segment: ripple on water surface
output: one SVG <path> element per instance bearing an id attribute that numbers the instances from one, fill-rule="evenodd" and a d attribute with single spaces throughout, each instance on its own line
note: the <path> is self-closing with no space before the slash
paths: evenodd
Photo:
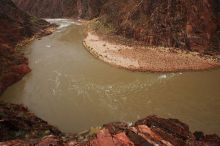
<path id="1" fill-rule="evenodd" d="M 82 27 L 79 21 L 77 22 L 65 19 L 61 19 L 55 20 L 51 19 L 48 21 L 60 24 L 58 31 L 51 35 L 35 41 L 26 46 L 26 53 L 29 60 L 32 72 L 24 77 L 22 80 L 8 89 L 3 96 L 2 100 L 15 103 L 21 103 L 29 107 L 35 114 L 64 131 L 69 132 L 75 132 L 87 129 L 92 126 L 97 126 L 107 122 L 118 121 L 132 121 L 150 114 L 156 114 L 160 116 L 167 117 L 177 118 L 189 124 L 192 129 L 202 130 L 208 133 L 216 133 L 220 134 L 220 129 L 219 125 L 220 121 L 220 91 L 220 69 L 216 70 L 200 72 L 174 73 L 146 73 L 132 72 L 122 69 L 115 68 L 96 59 L 83 48 L 82 44 L 83 36 Z"/>

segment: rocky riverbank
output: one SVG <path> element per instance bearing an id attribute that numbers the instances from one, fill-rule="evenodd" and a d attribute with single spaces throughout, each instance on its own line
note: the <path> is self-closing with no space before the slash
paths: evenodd
<path id="1" fill-rule="evenodd" d="M 50 125 L 46 122 L 40 119 L 33 114 L 29 112 L 26 108 L 20 105 L 6 104 L 0 104 L 0 145 L 54 145 L 83 146 L 115 146 L 119 145 L 128 146 L 135 146 L 144 145 L 155 146 L 159 145 L 170 146 L 174 145 L 175 146 L 216 146 L 220 145 L 220 139 L 216 134 L 210 135 L 206 135 L 201 132 L 196 132 L 192 133 L 187 125 L 175 119 L 168 119 L 160 118 L 156 116 L 149 116 L 143 119 L 137 121 L 132 124 L 117 122 L 105 124 L 99 129 L 91 129 L 87 131 L 81 133 L 75 134 L 66 134 L 61 132 L 56 128 Z"/>
<path id="2" fill-rule="evenodd" d="M 219 1 L 215 0 L 211 2 L 199 0 L 196 4 L 192 0 L 182 1 L 146 1 L 139 1 L 129 0 L 128 5 L 123 4 L 124 1 L 107 1 L 103 8 L 99 7 L 98 13 L 95 17 L 101 14 L 99 21 L 104 24 L 106 28 L 113 28 L 116 34 L 129 38 L 144 42 L 149 45 L 156 45 L 157 49 L 143 46 L 134 47 L 121 44 L 115 44 L 114 39 L 106 41 L 95 34 L 89 34 L 84 43 L 89 48 L 91 52 L 115 64 L 120 63 L 130 69 L 143 71 L 148 70 L 157 71 L 154 66 L 161 69 L 162 71 L 181 70 L 175 67 L 183 66 L 181 69 L 186 70 L 185 64 L 190 65 L 192 68 L 197 69 L 219 66 L 219 62 L 211 57 L 206 58 L 200 57 L 197 53 L 181 51 L 167 48 L 176 47 L 183 49 L 195 50 L 202 53 L 214 50 L 214 54 L 219 51 L 219 21 L 218 8 Z M 190 145 L 197 146 L 206 145 L 220 145 L 220 138 L 216 135 L 206 135 L 201 132 L 191 132 L 187 125 L 175 119 L 165 119 L 154 116 L 147 117 L 132 124 L 117 122 L 103 125 L 101 128 L 93 129 L 77 134 L 65 134 L 28 111 L 27 108 L 20 105 L 6 104 L 0 104 L 0 145 L 98 145 L 102 146 L 109 145 L 169 145 Z M 53 26 L 44 21 L 25 13 L 19 9 L 9 0 L 0 0 L 0 7 L 0 94 L 9 86 L 22 78 L 27 73 L 31 71 L 28 65 L 28 61 L 18 46 L 22 46 L 29 42 L 33 39 L 45 35 L 50 34 L 53 30 Z M 94 8 L 87 9 L 92 1 L 85 1 L 79 5 L 84 7 L 79 9 L 80 14 L 92 14 L 90 10 L 97 10 Z M 178 15 L 173 15 L 178 10 Z"/>
<path id="3" fill-rule="evenodd" d="M 51 34 L 55 27 L 56 26 L 52 25 L 45 21 L 29 15 L 17 8 L 13 2 L 9 0 L 0 0 L 0 10 L 1 8 L 0 15 L 0 96 L 6 88 L 19 80 L 26 74 L 31 71 L 28 65 L 28 59 L 23 55 L 22 47 L 33 39 L 41 37 L 45 35 Z"/>
<path id="4" fill-rule="evenodd" d="M 201 70 L 213 68 L 220 66 L 220 60 L 211 56 L 206 55 L 201 56 L 198 52 L 191 52 L 178 49 L 179 48 L 159 47 L 140 45 L 127 41 L 127 46 L 125 42 L 120 42 L 118 36 L 112 37 L 104 37 L 94 32 L 89 32 L 84 40 L 83 44 L 91 54 L 104 61 L 110 64 L 114 65 L 131 70 L 136 71 L 171 72 L 179 71 L 194 70 Z"/>
<path id="5" fill-rule="evenodd" d="M 33 40 L 37 38 L 43 37 L 43 36 L 51 34 L 54 30 L 55 28 L 56 27 L 52 25 L 45 28 L 39 32 L 35 34 L 31 37 L 28 37 L 23 40 L 22 40 L 15 46 L 3 46 L 2 49 L 0 45 L 0 56 L 2 57 L 1 60 L 2 60 L 0 64 L 1 66 L 0 86 L 0 95 L 11 85 L 18 81 L 22 79 L 22 77 L 31 71 L 31 70 L 28 65 L 28 60 L 24 55 L 22 50 L 19 50 L 20 48 L 29 43 Z"/>

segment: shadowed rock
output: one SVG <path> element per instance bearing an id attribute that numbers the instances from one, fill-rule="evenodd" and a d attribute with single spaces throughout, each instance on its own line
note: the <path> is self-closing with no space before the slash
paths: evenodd
<path id="1" fill-rule="evenodd" d="M 132 125 L 128 125 L 127 123 L 118 122 L 106 124 L 100 129 L 96 133 L 92 134 L 89 132 L 78 134 L 66 134 L 62 133 L 54 127 L 49 125 L 44 121 L 38 118 L 29 112 L 28 113 L 27 109 L 19 105 L 1 104 L 0 107 L 0 132 L 1 134 L 0 145 L 57 145 L 80 146 L 159 146 L 216 146 L 220 146 L 220 138 L 216 135 L 206 135 L 202 132 L 198 132 L 192 133 L 187 125 L 175 119 L 166 119 L 160 118 L 156 116 L 149 116 L 141 120 L 139 120 Z M 23 131 L 23 135 L 17 135 L 15 134 L 20 131 Z M 24 136 L 29 135 L 28 139 Z M 45 133 L 44 131 L 49 131 L 49 133 Z M 9 136 L 14 133 L 14 136 Z M 41 136 L 38 134 L 41 133 Z M 34 138 L 36 139 L 29 139 Z"/>

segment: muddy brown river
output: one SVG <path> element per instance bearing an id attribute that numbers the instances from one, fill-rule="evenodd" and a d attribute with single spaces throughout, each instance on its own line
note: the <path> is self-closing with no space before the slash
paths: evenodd
<path id="1" fill-rule="evenodd" d="M 32 72 L 27 75 L 19 82 L 10 87 L 3 95 L 1 99 L 7 102 L 23 104 L 29 108 L 34 113 L 41 118 L 56 126 L 64 132 L 78 132 L 92 127 L 96 127 L 108 122 L 119 121 L 131 122 L 143 117 L 154 114 L 167 118 L 177 118 L 189 125 L 192 130 L 201 130 L 207 133 L 216 133 L 220 135 L 220 69 L 199 72 L 167 73 L 133 72 L 111 66 L 95 58 L 85 50 L 82 44 L 83 37 L 82 27 L 79 22 L 70 20 L 60 19 L 55 20 L 50 20 L 60 25 L 56 32 L 39 40 L 34 41 L 25 47 L 25 52 L 29 60 Z"/>

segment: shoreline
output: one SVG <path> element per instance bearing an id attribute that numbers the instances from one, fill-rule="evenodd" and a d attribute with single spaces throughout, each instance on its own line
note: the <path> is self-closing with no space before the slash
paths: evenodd
<path id="1" fill-rule="evenodd" d="M 126 45 L 123 43 L 118 43 L 116 39 L 109 40 L 108 37 L 104 39 L 103 37 L 93 32 L 89 31 L 86 36 L 83 42 L 84 47 L 94 56 L 99 59 L 107 63 L 118 67 L 127 69 L 133 71 L 137 71 L 144 72 L 148 71 L 153 72 L 167 72 L 190 71 L 195 71 L 211 69 L 220 67 L 220 60 L 214 58 L 210 56 L 202 56 L 196 52 L 189 52 L 182 50 L 174 48 L 156 47 L 151 47 L 140 45 Z"/>
<path id="2" fill-rule="evenodd" d="M 0 131 L 4 136 L 1 136 L 0 145 L 83 145 L 87 146 L 92 145 L 129 145 L 133 146 L 136 145 L 164 145 L 168 146 L 175 145 L 188 145 L 186 144 L 195 145 L 217 145 L 220 143 L 220 139 L 218 135 L 214 134 L 207 135 L 202 132 L 191 132 L 189 126 L 176 119 L 166 119 L 155 116 L 149 116 L 132 123 L 117 122 L 106 124 L 98 128 L 92 128 L 89 130 L 79 133 L 72 133 L 68 134 L 62 132 L 57 128 L 51 125 L 37 117 L 26 108 L 20 105 L 7 104 L 9 105 L 0 104 L 0 111 L 3 115 L 0 119 L 0 127 L 3 127 L 3 132 Z M 102 51 L 102 47 L 111 47 L 114 49 L 108 49 L 111 57 L 117 61 L 117 51 L 121 56 L 120 52 L 125 50 L 132 51 L 142 49 L 142 51 L 147 51 L 142 48 L 135 49 L 130 46 L 115 44 L 112 42 L 108 42 L 101 40 L 105 43 L 101 45 L 100 51 Z M 48 30 L 42 30 L 41 35 L 37 34 L 30 38 L 23 40 L 18 46 L 23 46 L 33 40 L 50 34 Z M 124 58 L 119 55 L 119 60 L 122 63 L 126 62 L 126 65 L 133 64 L 135 68 L 136 61 L 129 58 Z M 96 54 L 96 50 L 91 48 L 92 53 L 98 57 L 108 58 L 108 56 L 101 56 Z M 93 35 L 92 42 L 100 42 L 98 36 Z M 157 52 L 162 53 L 171 53 L 169 52 L 164 52 L 163 48 Z M 15 137 L 9 137 L 12 132 Z M 123 47 L 118 49 L 117 46 Z M 28 68 L 28 60 L 26 65 Z M 18 73 L 20 70 L 16 70 Z M 85 45 L 88 45 L 84 42 Z"/>
<path id="3" fill-rule="evenodd" d="M 10 66 L 9 68 L 8 66 L 8 72 L 5 73 L 1 75 L 0 82 L 0 97 L 8 87 L 21 80 L 24 76 L 30 72 L 31 72 L 31 68 L 29 67 L 28 58 L 26 58 L 21 50 L 18 49 L 28 44 L 32 41 L 39 38 L 49 35 L 55 31 L 56 25 L 50 24 L 51 25 L 47 26 L 32 36 L 28 38 L 26 38 L 17 43 L 15 46 L 11 46 L 8 48 L 6 49 L 10 50 L 14 50 L 17 54 L 20 54 L 17 57 L 16 55 L 14 56 L 21 59 L 20 64 Z"/>
<path id="4" fill-rule="evenodd" d="M 25 39 L 20 42 L 18 42 L 15 48 L 22 47 L 23 47 L 28 44 L 32 41 L 36 39 L 38 39 L 51 34 L 55 31 L 57 26 L 53 24 L 49 24 L 51 25 L 47 27 L 42 29 L 40 32 L 38 32 L 32 36 L 33 37 L 27 38 Z"/>

